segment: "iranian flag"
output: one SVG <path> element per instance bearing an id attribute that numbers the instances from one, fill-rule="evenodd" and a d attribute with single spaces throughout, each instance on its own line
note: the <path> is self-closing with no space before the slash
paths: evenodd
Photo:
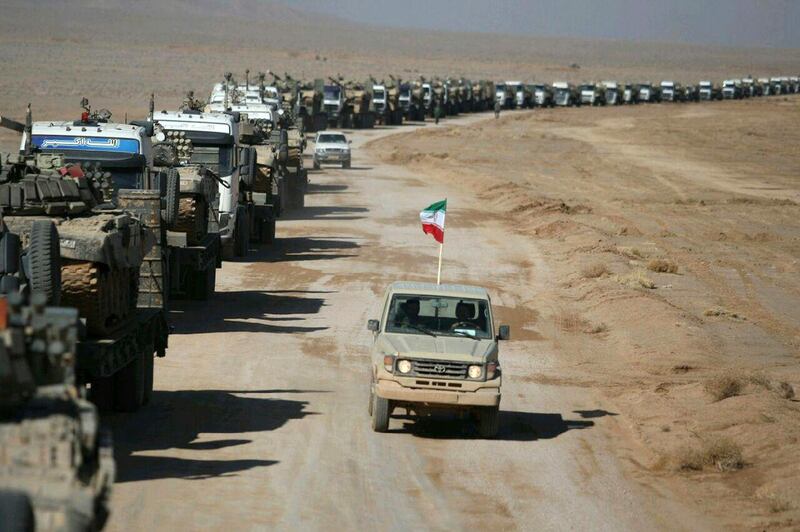
<path id="1" fill-rule="evenodd" d="M 445 220 L 447 200 L 443 200 L 435 203 L 429 206 L 420 212 L 420 217 L 423 232 L 427 234 L 431 234 L 438 243 L 443 244 L 444 238 Z"/>

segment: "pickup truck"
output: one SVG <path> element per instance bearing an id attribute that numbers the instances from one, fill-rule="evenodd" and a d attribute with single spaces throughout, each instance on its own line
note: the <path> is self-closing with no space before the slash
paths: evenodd
<path id="1" fill-rule="evenodd" d="M 491 302 L 488 292 L 483 288 L 471 286 L 406 282 L 394 282 L 386 290 L 380 319 L 368 320 L 368 328 L 375 335 L 371 355 L 371 371 L 369 411 L 374 432 L 387 432 L 393 409 L 401 407 L 421 417 L 440 410 L 453 410 L 471 413 L 477 418 L 479 433 L 483 438 L 492 438 L 498 433 L 502 375 L 498 354 L 498 340 L 508 340 L 510 333 L 509 326 L 500 325 L 495 335 Z"/>

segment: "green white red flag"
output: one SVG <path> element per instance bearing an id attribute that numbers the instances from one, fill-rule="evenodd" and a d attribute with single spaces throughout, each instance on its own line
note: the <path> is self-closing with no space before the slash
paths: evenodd
<path id="1" fill-rule="evenodd" d="M 432 204 L 420 212 L 420 218 L 422 225 L 422 229 L 424 233 L 432 235 L 436 241 L 442 244 L 444 240 L 445 219 L 446 213 L 447 200 L 443 200 Z"/>

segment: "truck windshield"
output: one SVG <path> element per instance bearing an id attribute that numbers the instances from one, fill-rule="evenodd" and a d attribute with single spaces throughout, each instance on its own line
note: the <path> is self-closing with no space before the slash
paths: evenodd
<path id="1" fill-rule="evenodd" d="M 340 88 L 336 86 L 324 86 L 324 99 L 329 100 L 338 100 L 340 93 Z"/>
<path id="2" fill-rule="evenodd" d="M 383 100 L 385 97 L 385 93 L 383 89 L 374 89 L 373 91 L 374 99 L 379 100 Z"/>
<path id="3" fill-rule="evenodd" d="M 230 176 L 233 172 L 233 160 L 232 155 L 233 151 L 231 146 L 207 145 L 195 145 L 190 161 L 191 163 L 204 165 L 216 173 L 221 176 Z"/>
<path id="4" fill-rule="evenodd" d="M 409 98 L 411 94 L 411 89 L 408 87 L 404 87 L 400 89 L 400 97 L 403 98 Z"/>
<path id="5" fill-rule="evenodd" d="M 385 329 L 388 332 L 411 334 L 432 334 L 438 336 L 466 336 L 476 338 L 487 339 L 492 337 L 492 324 L 488 300 L 480 299 L 414 295 L 398 295 L 392 297 Z"/>
<path id="6" fill-rule="evenodd" d="M 344 135 L 330 134 L 320 134 L 317 140 L 318 143 L 337 143 L 346 144 L 346 138 Z"/>

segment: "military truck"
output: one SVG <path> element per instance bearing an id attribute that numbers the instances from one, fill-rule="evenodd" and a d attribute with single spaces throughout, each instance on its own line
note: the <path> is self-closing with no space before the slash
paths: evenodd
<path id="1" fill-rule="evenodd" d="M 785 93 L 784 86 L 781 77 L 773 77 L 769 79 L 770 91 L 770 95 L 780 95 Z"/>
<path id="2" fill-rule="evenodd" d="M 156 165 L 153 158 L 152 124 L 143 122 L 124 124 L 110 122 L 110 113 L 92 113 L 85 98 L 84 111 L 79 121 L 34 122 L 32 130 L 32 145 L 42 153 L 62 153 L 67 162 L 80 163 L 83 167 L 110 173 L 116 188 L 154 191 L 162 204 L 158 219 L 146 222 L 151 229 L 158 227 L 156 234 L 156 245 L 144 262 L 140 280 L 140 294 L 144 297 L 160 297 L 163 287 L 168 298 L 190 297 L 196 299 L 207 299 L 214 291 L 214 282 L 219 253 L 219 239 L 215 230 L 203 231 L 204 238 L 200 241 L 186 238 L 186 231 L 191 226 L 186 217 L 193 218 L 208 201 L 200 191 L 212 185 L 193 186 L 189 177 Z M 190 140 L 174 138 L 169 141 L 181 148 L 189 147 Z M 202 218 L 216 227 L 213 214 L 202 212 Z"/>
<path id="3" fill-rule="evenodd" d="M 256 136 L 247 123 L 240 123 L 241 115 L 233 112 L 220 113 L 199 111 L 194 108 L 175 111 L 161 111 L 154 114 L 152 120 L 154 125 L 169 133 L 177 133 L 180 137 L 191 141 L 192 152 L 188 162 L 190 169 L 201 166 L 213 173 L 218 184 L 212 209 L 218 221 L 218 231 L 223 258 L 233 256 L 242 257 L 248 253 L 252 230 L 258 234 L 270 234 L 275 221 L 274 205 L 257 203 L 247 194 L 244 187 L 254 179 L 257 164 L 255 149 L 241 143 L 240 128 L 247 128 L 252 136 Z"/>
<path id="4" fill-rule="evenodd" d="M 422 84 L 418 82 L 404 82 L 400 84 L 399 93 L 399 105 L 404 121 L 425 121 L 425 104 L 423 100 L 423 91 Z"/>
<path id="5" fill-rule="evenodd" d="M 330 84 L 324 85 L 323 96 L 323 108 L 327 115 L 327 127 L 350 128 L 373 128 L 375 121 L 375 116 L 371 109 L 370 91 L 362 83 L 345 83 L 342 78 L 337 79 L 329 77 Z"/>
<path id="6" fill-rule="evenodd" d="M 579 87 L 580 95 L 580 101 L 582 105 L 587 105 L 596 106 L 605 105 L 605 93 L 595 83 L 585 83 Z"/>
<path id="7" fill-rule="evenodd" d="M 370 78 L 372 108 L 375 118 L 377 124 L 386 125 L 402 125 L 403 119 L 403 110 L 400 104 L 400 82 L 391 76 L 391 83 L 387 83 L 382 80 L 379 84 L 374 78 Z"/>
<path id="8" fill-rule="evenodd" d="M 703 81 L 700 81 L 698 85 L 698 101 L 707 101 L 722 100 L 722 94 L 718 86 L 712 82 L 707 80 Z"/>
<path id="9" fill-rule="evenodd" d="M 741 99 L 743 96 L 741 84 L 741 80 L 737 79 L 730 79 L 724 81 L 722 87 L 722 99 Z"/>
<path id="10" fill-rule="evenodd" d="M 484 112 L 493 109 L 494 103 L 495 88 L 493 82 L 486 80 L 481 80 L 477 82 L 473 82 L 472 86 L 473 98 L 472 96 L 473 106 L 473 112 Z"/>
<path id="11" fill-rule="evenodd" d="M 681 101 L 683 94 L 680 84 L 676 84 L 674 81 L 668 80 L 661 81 L 660 88 L 661 100 L 667 102 L 677 102 Z"/>
<path id="12" fill-rule="evenodd" d="M 115 468 L 110 435 L 101 429 L 97 408 L 87 400 L 85 389 L 77 384 L 75 366 L 80 326 L 77 309 L 47 306 L 47 295 L 36 292 L 30 297 L 15 293 L 0 298 L 0 528 L 10 531 L 55 530 L 85 531 L 102 529 L 109 511 L 109 500 L 115 476 Z M 57 248 L 52 258 L 57 259 Z"/>
<path id="13" fill-rule="evenodd" d="M 553 93 L 551 87 L 545 84 L 538 83 L 534 85 L 533 93 L 534 97 L 533 101 L 535 107 L 552 107 L 555 105 Z"/>
<path id="14" fill-rule="evenodd" d="M 653 84 L 648 82 L 638 84 L 638 101 L 645 103 L 657 103 L 661 101 L 660 95 L 660 91 Z"/>
<path id="15" fill-rule="evenodd" d="M 576 89 L 571 83 L 565 82 L 556 82 L 552 84 L 554 96 L 555 105 L 561 107 L 576 106 L 581 107 L 581 100 L 580 95 Z"/>
<path id="16" fill-rule="evenodd" d="M 77 165 L 67 163 L 62 155 L 33 153 L 32 142 L 28 141 L 22 154 L 5 156 L 0 174 L 0 205 L 3 210 L 5 267 L 0 285 L 0 292 L 10 294 L 29 289 L 45 293 L 49 303 L 73 307 L 78 310 L 85 332 L 79 343 L 76 370 L 77 383 L 89 385 L 91 399 L 103 410 L 134 411 L 149 400 L 153 381 L 153 355 L 165 356 L 168 337 L 164 292 L 146 292 L 139 289 L 142 264 L 147 260 L 154 272 L 164 271 L 160 253 L 151 254 L 160 218 L 161 201 L 158 192 L 122 189 L 116 186 L 112 172 L 84 169 Z M 26 138 L 31 139 L 32 125 L 29 112 L 24 132 Z"/>
<path id="17" fill-rule="evenodd" d="M 622 97 L 623 103 L 628 104 L 639 104 L 639 94 L 638 89 L 635 84 L 626 83 L 623 88 Z"/>
<path id="18" fill-rule="evenodd" d="M 474 414 L 477 418 L 480 436 L 493 438 L 498 433 L 502 374 L 499 361 L 498 340 L 509 340 L 509 326 L 500 325 L 496 336 L 490 296 L 485 289 L 471 286 L 406 282 L 394 282 L 384 293 L 381 318 L 368 321 L 368 329 L 374 333 L 371 358 L 369 411 L 374 432 L 386 432 L 389 427 L 390 417 L 395 409 L 402 408 L 422 417 L 444 409 Z"/>
<path id="19" fill-rule="evenodd" d="M 603 93 L 606 105 L 619 105 L 623 103 L 621 89 L 616 81 L 604 81 L 600 84 L 600 88 Z"/>
<path id="20" fill-rule="evenodd" d="M 502 109 L 512 109 L 515 107 L 516 103 L 514 91 L 504 82 L 499 82 L 495 84 L 495 101 L 500 104 Z"/>
<path id="21" fill-rule="evenodd" d="M 682 101 L 687 102 L 695 102 L 699 101 L 699 94 L 698 87 L 693 85 L 684 85 L 683 88 L 683 94 Z"/>

